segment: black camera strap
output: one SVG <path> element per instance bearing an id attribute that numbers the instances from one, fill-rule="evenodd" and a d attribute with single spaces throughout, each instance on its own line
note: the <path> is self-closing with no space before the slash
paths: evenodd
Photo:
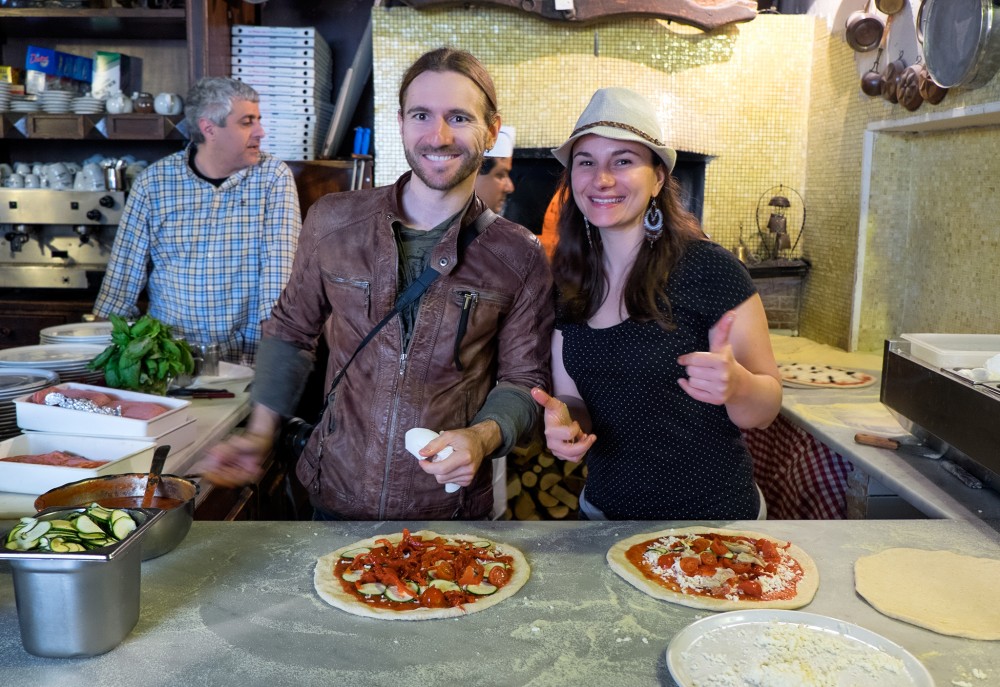
<path id="1" fill-rule="evenodd" d="M 347 362 L 334 379 L 324 401 L 324 405 L 320 412 L 320 418 L 324 414 L 338 385 L 355 358 L 385 325 L 409 305 L 416 301 L 437 278 L 441 273 L 429 266 L 398 296 L 392 310 L 376 324 L 368 334 L 361 341 Z M 469 245 L 474 241 L 478 234 L 495 221 L 497 214 L 487 207 L 477 218 L 474 222 L 460 229 L 459 238 L 459 259 Z"/>

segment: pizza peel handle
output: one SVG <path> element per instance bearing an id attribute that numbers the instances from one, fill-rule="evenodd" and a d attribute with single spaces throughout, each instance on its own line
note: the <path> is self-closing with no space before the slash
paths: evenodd
<path id="1" fill-rule="evenodd" d="M 439 433 L 429 429 L 423 428 L 412 428 L 405 433 L 405 448 L 419 460 L 426 460 L 425 456 L 420 455 L 419 451 L 434 439 L 439 436 Z M 443 460 L 449 456 L 453 451 L 452 446 L 448 446 L 435 455 L 432 460 L 435 461 Z M 452 483 L 446 483 L 445 490 L 448 493 L 453 493 L 461 489 L 460 485 Z"/>
<path id="2" fill-rule="evenodd" d="M 857 433 L 854 438 L 855 442 L 860 444 L 892 450 L 896 450 L 900 447 L 900 442 L 886 437 L 861 433 Z"/>

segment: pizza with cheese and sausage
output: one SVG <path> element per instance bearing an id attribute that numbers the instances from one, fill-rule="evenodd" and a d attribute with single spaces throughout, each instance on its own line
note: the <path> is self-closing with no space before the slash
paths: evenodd
<path id="1" fill-rule="evenodd" d="M 515 594 L 527 581 L 531 569 L 522 553 L 510 545 L 498 543 L 483 537 L 465 534 L 445 535 L 429 531 L 410 532 L 406 529 L 399 533 L 380 535 L 345 546 L 318 559 L 314 576 L 315 589 L 322 599 L 337 608 L 356 615 L 385 620 L 421 620 L 457 617 L 484 610 Z"/>
<path id="2" fill-rule="evenodd" d="M 826 365 L 818 365 L 806 363 L 782 363 L 778 365 L 783 384 L 790 386 L 832 388 L 857 388 L 870 386 L 877 380 L 874 375 L 858 370 L 853 370 Z"/>
<path id="3" fill-rule="evenodd" d="M 802 549 L 791 543 L 753 532 L 694 526 L 636 535 L 616 543 L 606 554 L 611 568 L 633 586 L 656 598 L 691 607 L 719 611 L 743 610 L 751 608 L 792 609 L 803 607 L 811 601 L 818 587 L 819 577 L 815 563 Z"/>

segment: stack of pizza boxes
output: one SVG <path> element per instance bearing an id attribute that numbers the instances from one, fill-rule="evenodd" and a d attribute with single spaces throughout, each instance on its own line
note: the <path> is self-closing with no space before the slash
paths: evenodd
<path id="1" fill-rule="evenodd" d="M 246 82 L 260 94 L 260 109 L 266 134 L 263 149 L 284 160 L 314 160 L 334 110 L 331 102 L 332 84 L 332 58 L 329 46 L 314 27 L 273 27 L 234 25 L 231 30 L 232 40 L 231 70 L 233 78 Z"/>

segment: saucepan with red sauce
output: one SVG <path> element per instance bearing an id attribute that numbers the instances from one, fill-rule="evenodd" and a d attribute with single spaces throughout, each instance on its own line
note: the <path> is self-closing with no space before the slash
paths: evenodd
<path id="1" fill-rule="evenodd" d="M 167 511 L 165 515 L 152 525 L 142 540 L 142 560 L 148 560 L 162 555 L 172 550 L 184 539 L 192 524 L 198 484 L 189 479 L 172 475 L 162 475 L 150 507 Z M 41 495 L 33 502 L 37 511 L 56 506 L 85 506 L 95 502 L 106 508 L 139 508 L 146 488 L 148 473 L 126 473 L 87 479 L 60 486 Z"/>

